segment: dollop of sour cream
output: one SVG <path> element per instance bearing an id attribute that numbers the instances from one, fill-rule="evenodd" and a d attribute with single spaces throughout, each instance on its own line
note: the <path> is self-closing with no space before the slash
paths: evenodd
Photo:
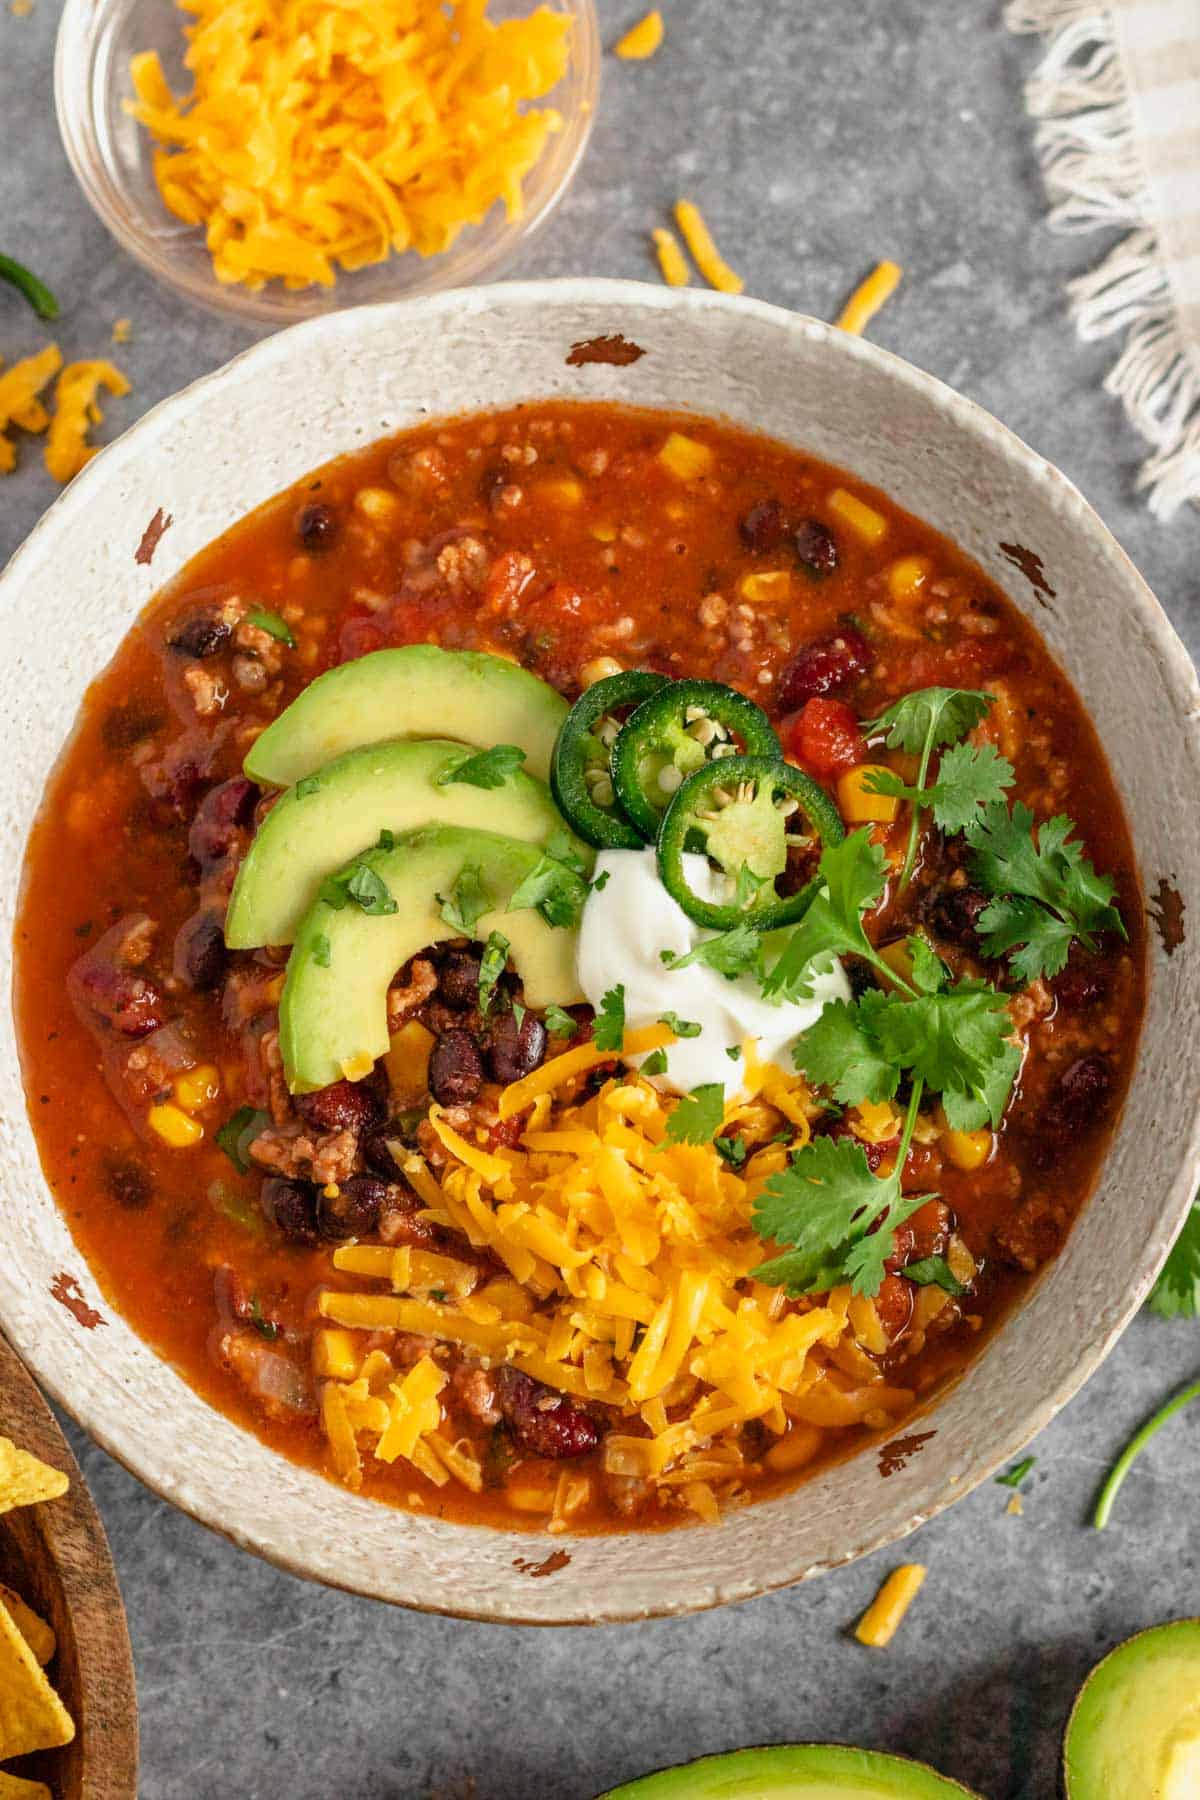
<path id="1" fill-rule="evenodd" d="M 790 1046 L 832 1000 L 850 999 L 850 986 L 840 962 L 814 978 L 812 998 L 778 1005 L 765 1001 L 752 974 L 730 979 L 703 963 L 672 970 L 661 960 L 664 949 L 680 957 L 714 934 L 692 922 L 660 882 L 654 850 L 604 850 L 597 856 L 595 885 L 582 911 L 577 971 L 588 1002 L 599 1012 L 605 993 L 623 984 L 626 1029 L 652 1024 L 669 1012 L 700 1026 L 699 1035 L 680 1039 L 667 1049 L 667 1072 L 655 1078 L 657 1085 L 680 1094 L 702 1084 L 719 1083 L 728 1095 L 742 1088 L 740 1062 L 726 1054 L 749 1038 L 756 1038 L 758 1058 L 791 1068 Z M 720 898 L 723 883 L 703 855 L 687 855 L 683 861 L 690 886 L 704 898 Z"/>

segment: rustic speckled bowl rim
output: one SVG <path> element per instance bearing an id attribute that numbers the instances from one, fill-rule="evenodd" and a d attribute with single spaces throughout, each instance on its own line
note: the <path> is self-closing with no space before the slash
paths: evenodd
<path id="1" fill-rule="evenodd" d="M 1166 933 L 1152 958 L 1150 1023 L 1141 1056 L 1164 1035 L 1171 1005 L 1176 1088 L 1164 1101 L 1172 1130 L 1156 1201 L 1147 1204 L 1119 1291 L 1080 1315 L 1078 1349 L 1055 1359 L 1052 1381 L 1008 1401 L 987 1394 L 984 1371 L 1007 1328 L 923 1423 L 926 1429 L 969 1381 L 984 1436 L 963 1461 L 930 1480 L 921 1456 L 877 1489 L 880 1504 L 844 1531 L 837 1512 L 821 1553 L 802 1556 L 778 1543 L 790 1512 L 807 1504 L 823 1528 L 815 1484 L 754 1508 L 720 1529 L 557 1540 L 446 1524 L 373 1506 L 283 1462 L 202 1402 L 115 1317 L 103 1337 L 121 1352 L 113 1372 L 91 1353 L 92 1334 L 6 1257 L 0 1269 L 0 1324 L 48 1389 L 108 1451 L 154 1490 L 228 1538 L 297 1574 L 425 1610 L 484 1620 L 535 1623 L 614 1622 L 678 1614 L 753 1596 L 842 1564 L 894 1541 L 982 1482 L 1048 1422 L 1103 1360 L 1143 1301 L 1192 1198 L 1200 1168 L 1200 1033 L 1179 1024 L 1200 950 L 1177 943 L 1168 983 Z M 997 496 L 996 526 L 1045 504 L 1119 591 L 1129 685 L 1157 681 L 1174 727 L 1163 772 L 1173 796 L 1200 793 L 1200 689 L 1188 655 L 1144 582 L 1073 484 L 981 408 L 891 354 L 821 323 L 757 302 L 607 280 L 507 284 L 322 316 L 268 339 L 159 405 L 98 457 L 53 505 L 0 579 L 0 606 L 16 621 L 25 587 L 36 601 L 40 569 L 85 541 L 100 515 L 108 533 L 143 548 L 148 516 L 138 461 L 170 464 L 172 439 L 201 403 L 219 398 L 238 413 L 240 391 L 269 389 L 292 368 L 330 358 L 323 381 L 332 390 L 334 354 L 415 348 L 435 359 L 441 338 L 479 333 L 491 353 L 538 321 L 529 354 L 552 337 L 559 364 L 574 340 L 616 332 L 669 344 L 678 335 L 719 370 L 748 334 L 794 354 L 848 390 L 874 392 L 884 435 L 893 415 L 903 440 L 905 410 L 937 422 L 950 454 L 972 444 L 1012 481 Z M 258 1521 L 247 1496 L 204 1489 L 203 1459 L 219 1449 L 288 1492 L 298 1520 L 319 1492 L 329 1510 L 372 1537 L 366 1511 L 385 1516 L 404 1570 L 356 1566 L 322 1541 Z M 10 1079 L 0 1086 L 0 1188 L 10 1220 L 23 1208 L 32 1234 L 58 1216 L 42 1180 L 23 1187 L 9 1172 L 29 1162 L 31 1134 Z M 132 1416 L 142 1401 L 139 1373 L 211 1441 L 199 1447 L 166 1417 L 153 1454 Z M 1200 901 L 1200 836 L 1185 823 L 1167 866 L 1142 871 Z M 627 372 L 599 362 L 580 371 L 577 398 L 643 399 Z M 1028 1311 L 1051 1280 L 1066 1302 L 1087 1273 L 1077 1252 L 1083 1221 L 1025 1304 Z M 669 397 L 646 402 L 717 413 L 711 388 L 680 373 Z M 1036 608 L 1009 568 L 966 543 L 1027 612 Z M 69 1266 L 85 1305 L 108 1305 L 77 1253 Z M 537 1559 L 558 1548 L 567 1552 L 562 1581 L 523 1580 L 544 1572 Z M 126 623 L 161 583 L 162 565 L 130 595 Z M 355 445 L 316 441 L 304 466 L 315 466 Z M 738 1524 L 756 1520 L 755 1546 L 743 1563 Z M 692 1564 L 662 1575 L 676 1544 L 690 1550 Z M 561 385 L 530 382 L 525 398 L 561 397 Z M 936 445 L 908 442 L 906 456 L 935 455 Z M 424 408 L 431 417 L 464 409 L 457 403 Z M 361 429 L 364 443 L 388 427 L 387 420 Z M 32 1268 L 38 1253 L 23 1243 L 16 1247 Z M 473 1585 L 463 1572 L 476 1563 L 483 1571 Z M 14 894 L 2 895 L 11 922 Z M 868 1451 L 842 1468 L 866 1465 Z M 1110 1205 L 1107 1224 L 1123 1229 Z"/>

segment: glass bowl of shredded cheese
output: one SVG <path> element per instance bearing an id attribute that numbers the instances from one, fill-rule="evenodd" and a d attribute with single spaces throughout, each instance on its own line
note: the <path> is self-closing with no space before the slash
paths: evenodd
<path id="1" fill-rule="evenodd" d="M 593 0 L 333 0 L 105 0 L 67 0 L 58 37 L 55 76 L 57 116 L 67 155 L 93 208 L 122 246 L 166 285 L 210 309 L 280 326 L 324 311 L 469 284 L 510 258 L 547 218 L 579 167 L 593 123 L 602 54 Z"/>

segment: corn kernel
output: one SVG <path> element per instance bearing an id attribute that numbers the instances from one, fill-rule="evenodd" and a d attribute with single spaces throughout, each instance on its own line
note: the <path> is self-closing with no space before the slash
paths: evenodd
<path id="1" fill-rule="evenodd" d="M 768 1467 L 777 1472 L 791 1471 L 810 1461 L 820 1447 L 823 1435 L 819 1428 L 803 1424 L 794 1424 L 784 1437 L 767 1451 L 764 1459 Z"/>
<path id="2" fill-rule="evenodd" d="M 890 565 L 887 571 L 888 588 L 893 600 L 902 605 L 914 601 L 926 585 L 932 572 L 932 563 L 924 556 L 910 555 L 898 559 Z"/>
<path id="3" fill-rule="evenodd" d="M 420 1100 L 427 1090 L 429 1061 L 435 1039 L 425 1026 L 416 1020 L 410 1020 L 391 1038 L 385 1061 L 389 1085 L 394 1100 L 401 1105 L 410 1104 Z"/>
<path id="4" fill-rule="evenodd" d="M 740 583 L 740 592 L 743 598 L 750 602 L 765 604 L 787 602 L 791 592 L 791 576 L 787 570 L 775 570 L 748 574 Z"/>
<path id="5" fill-rule="evenodd" d="M 538 494 L 552 504 L 564 507 L 574 507 L 580 505 L 584 497 L 584 490 L 582 484 L 572 476 L 543 480 L 538 486 Z"/>
<path id="6" fill-rule="evenodd" d="M 151 1106 L 147 1114 L 147 1124 L 165 1143 L 174 1148 L 192 1147 L 204 1137 L 204 1127 L 179 1107 L 170 1102 Z"/>
<path id="7" fill-rule="evenodd" d="M 710 472 L 714 462 L 714 453 L 710 446 L 676 432 L 671 432 L 659 452 L 659 460 L 671 473 L 684 480 L 696 479 Z"/>
<path id="8" fill-rule="evenodd" d="M 179 1105 L 188 1113 L 199 1111 L 216 1099 L 220 1091 L 220 1074 L 214 1065 L 201 1065 L 179 1076 L 174 1085 L 174 1094 Z"/>
<path id="9" fill-rule="evenodd" d="M 887 520 L 870 506 L 849 491 L 839 487 L 832 492 L 828 499 L 828 506 L 855 534 L 868 544 L 878 543 L 887 534 Z"/>
<path id="10" fill-rule="evenodd" d="M 616 526 L 603 524 L 591 527 L 591 536 L 600 543 L 611 544 L 616 541 L 618 535 Z"/>
<path id="11" fill-rule="evenodd" d="M 341 1380 L 352 1380 L 358 1375 L 360 1362 L 356 1337 L 352 1332 L 341 1328 L 325 1327 L 315 1333 L 313 1343 L 313 1370 L 318 1377 L 329 1377 Z"/>
<path id="12" fill-rule="evenodd" d="M 349 1058 L 342 1064 L 341 1071 L 343 1077 L 347 1080 L 352 1082 L 364 1079 L 372 1070 L 374 1066 L 374 1059 L 366 1052 L 360 1052 Z"/>
<path id="13" fill-rule="evenodd" d="M 873 793 L 867 785 L 867 777 L 874 774 L 888 772 L 883 765 L 861 764 L 845 772 L 838 780 L 837 789 L 839 807 L 847 823 L 859 824 L 872 823 L 890 824 L 896 819 L 900 803 L 895 795 Z"/>
<path id="14" fill-rule="evenodd" d="M 590 660 L 584 664 L 580 672 L 581 685 L 585 690 L 600 681 L 621 673 L 623 666 L 618 660 L 610 656 L 600 656 Z"/>
<path id="15" fill-rule="evenodd" d="M 975 1172 L 987 1162 L 992 1152 L 993 1134 L 988 1128 L 972 1131 L 957 1130 L 947 1125 L 940 1141 L 943 1153 L 955 1167 L 965 1172 Z"/>
<path id="16" fill-rule="evenodd" d="M 358 491 L 354 500 L 355 509 L 365 517 L 376 523 L 384 523 L 393 516 L 399 504 L 397 496 L 384 489 L 372 487 L 366 487 Z"/>

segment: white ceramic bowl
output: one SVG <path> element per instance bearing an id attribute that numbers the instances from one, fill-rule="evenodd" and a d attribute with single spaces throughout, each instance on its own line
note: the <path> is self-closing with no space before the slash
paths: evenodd
<path id="1" fill-rule="evenodd" d="M 759 304 L 622 283 L 571 281 L 494 287 L 321 317 L 268 340 L 156 409 L 92 463 L 55 504 L 0 582 L 6 653 L 0 675 L 0 727 L 8 761 L 0 812 L 4 960 L 8 960 L 17 869 L 43 786 L 84 691 L 156 588 L 237 518 L 327 459 L 431 416 L 550 397 L 603 398 L 722 414 L 844 465 L 958 542 L 1034 621 L 1090 706 L 1127 807 L 1147 894 L 1165 884 L 1185 900 L 1185 925 L 1200 917 L 1200 695 L 1190 661 L 1150 592 L 1077 490 L 983 411 L 890 355 L 823 324 Z M 106 1448 L 163 1495 L 226 1535 L 301 1574 L 420 1608 L 507 1621 L 586 1622 L 679 1612 L 742 1598 L 845 1562 L 902 1535 L 981 1481 L 1051 1418 L 1101 1360 L 1144 1297 L 1195 1189 L 1200 1145 L 1200 935 L 1190 931 L 1170 954 L 1156 935 L 1141 1064 L 1099 1190 L 1025 1304 L 920 1426 L 934 1436 L 886 1481 L 869 1450 L 784 1496 L 732 1515 L 720 1528 L 560 1540 L 458 1526 L 385 1509 L 287 1463 L 205 1404 L 116 1317 L 83 1262 L 40 1174 L 11 1032 L 0 1046 L 0 1324 L 51 1391 Z M 646 353 L 627 365 L 567 362 L 572 344 L 619 332 Z M 106 1321 L 87 1331 L 50 1291 L 65 1272 Z M 170 519 L 150 565 L 136 560 L 146 527 L 159 514 Z M 1024 547 L 1043 592 L 1015 567 L 1001 545 Z M 540 1560 L 560 1549 L 567 1557 L 547 1578 L 530 1579 Z"/>

